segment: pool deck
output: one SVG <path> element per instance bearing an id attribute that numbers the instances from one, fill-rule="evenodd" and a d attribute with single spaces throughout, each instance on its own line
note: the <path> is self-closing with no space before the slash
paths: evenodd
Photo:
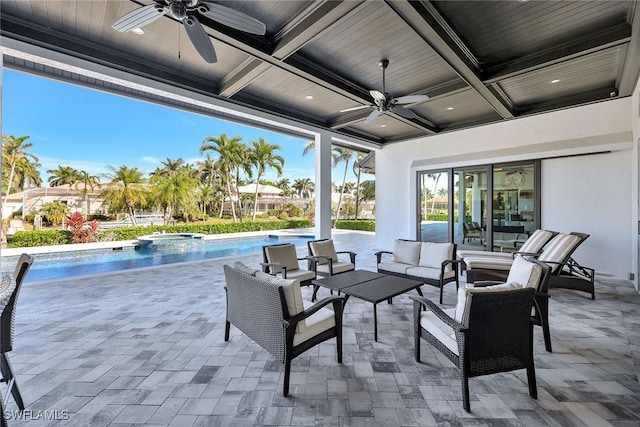
<path id="1" fill-rule="evenodd" d="M 41 410 L 69 419 L 57 421 L 10 419 L 9 426 L 181 426 L 300 425 L 345 426 L 487 426 L 588 426 L 597 425 L 636 426 L 640 424 L 640 385 L 637 378 L 640 359 L 640 298 L 629 281 L 598 278 L 596 282 L 597 299 L 593 301 L 583 293 L 566 290 L 552 290 L 550 321 L 554 353 L 546 353 L 540 328 L 533 329 L 539 400 L 529 398 L 524 370 L 470 379 L 471 415 L 463 412 L 458 372 L 445 357 L 422 342 L 422 364 L 413 359 L 412 301 L 405 295 L 395 298 L 392 305 L 382 304 L 378 307 L 379 342 L 373 342 L 372 304 L 350 298 L 345 310 L 343 364 L 337 364 L 333 339 L 319 345 L 292 361 L 291 390 L 288 398 L 282 398 L 283 366 L 232 326 L 230 342 L 224 342 L 225 297 L 222 265 L 239 260 L 256 267 L 261 260 L 259 254 L 124 271 L 97 276 L 25 284 L 18 302 L 14 351 L 9 354 L 28 410 L 33 418 Z M 357 251 L 357 268 L 375 269 L 375 241 L 372 232 L 336 232 L 333 237 L 339 250 Z M 445 286 L 444 306 L 454 306 L 456 297 L 453 285 Z M 439 291 L 433 287 L 423 286 L 424 295 L 436 299 Z M 303 287 L 303 295 L 309 298 L 311 289 Z M 11 398 L 7 410 L 16 409 Z"/>

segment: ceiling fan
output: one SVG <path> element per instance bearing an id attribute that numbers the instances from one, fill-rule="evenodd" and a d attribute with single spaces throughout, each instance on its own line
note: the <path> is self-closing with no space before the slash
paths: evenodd
<path id="1" fill-rule="evenodd" d="M 339 112 L 347 112 L 367 108 L 372 108 L 374 109 L 364 123 L 370 123 L 378 117 L 386 112 L 391 112 L 403 117 L 411 119 L 418 117 L 414 112 L 398 105 L 421 102 L 425 101 L 430 98 L 426 95 L 411 95 L 395 98 L 386 92 L 386 70 L 389 64 L 389 59 L 382 59 L 378 64 L 383 71 L 382 88 L 382 92 L 375 90 L 369 91 L 374 100 L 374 104 L 357 106 L 341 110 Z"/>
<path id="2" fill-rule="evenodd" d="M 188 36 L 197 51 L 208 64 L 218 62 L 215 50 L 208 35 L 197 18 L 198 13 L 226 26 L 245 32 L 261 35 L 267 33 L 265 24 L 250 16 L 231 8 L 207 1 L 191 0 L 165 0 L 156 3 L 138 8 L 126 14 L 113 24 L 112 28 L 121 32 L 125 32 L 142 27 L 158 19 L 168 13 L 177 20 L 183 23 Z"/>

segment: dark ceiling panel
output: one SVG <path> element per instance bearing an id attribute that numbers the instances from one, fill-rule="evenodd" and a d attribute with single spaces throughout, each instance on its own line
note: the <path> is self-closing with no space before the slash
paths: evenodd
<path id="1" fill-rule="evenodd" d="M 333 2 L 324 0 L 293 1 L 227 0 L 216 2 L 263 21 L 268 28 L 266 36 L 250 35 L 227 27 L 205 17 L 200 18 L 218 54 L 219 62 L 208 65 L 193 48 L 180 22 L 167 15 L 144 27 L 144 35 L 117 32 L 110 27 L 121 16 L 155 0 L 0 0 L 1 29 L 3 40 L 16 40 L 142 77 L 222 98 L 280 116 L 378 143 L 418 137 L 606 99 L 629 95 L 640 71 L 640 37 L 636 37 L 640 23 L 640 7 L 636 1 L 429 1 L 411 2 L 403 0 Z M 371 104 L 370 89 L 382 90 L 382 72 L 377 62 L 384 58 L 390 59 L 385 90 L 394 97 L 423 92 L 432 98 L 426 102 L 406 106 L 419 115 L 414 120 L 387 113 L 371 123 L 364 123 L 371 109 L 340 113 L 345 108 Z M 20 57 L 7 66 L 20 69 Z M 31 73 L 44 65 L 35 63 Z"/>
<path id="2" fill-rule="evenodd" d="M 413 108 L 414 111 L 420 115 L 426 117 L 439 126 L 459 122 L 464 122 L 481 118 L 495 117 L 493 120 L 501 118 L 490 105 L 479 95 L 474 91 L 470 89 L 458 92 L 450 96 L 443 96 L 420 105 Z"/>
<path id="3" fill-rule="evenodd" d="M 455 72 L 415 33 L 407 30 L 405 23 L 382 2 L 371 2 L 357 9 L 355 13 L 350 14 L 304 47 L 300 52 L 315 61 L 322 63 L 340 75 L 347 77 L 364 88 L 382 90 L 382 72 L 378 65 L 380 59 L 386 58 L 391 61 L 387 72 L 387 91 L 396 96 L 404 95 L 422 91 L 431 87 L 457 78 Z"/>
<path id="4" fill-rule="evenodd" d="M 437 1 L 433 2 L 441 13 L 465 43 L 484 65 L 495 64 L 547 49 L 619 23 L 624 23 L 629 6 L 627 1 L 598 1 Z"/>
<path id="5" fill-rule="evenodd" d="M 501 81 L 499 86 L 518 107 L 528 105 L 604 88 L 614 89 L 621 55 L 621 48 L 612 48 L 576 59 Z M 556 80 L 560 81 L 551 83 Z"/>

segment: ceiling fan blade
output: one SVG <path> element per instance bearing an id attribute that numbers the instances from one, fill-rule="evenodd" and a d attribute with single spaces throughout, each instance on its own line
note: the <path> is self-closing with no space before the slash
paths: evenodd
<path id="1" fill-rule="evenodd" d="M 417 115 L 412 111 L 406 108 L 398 106 L 393 106 L 391 110 L 394 113 L 405 118 L 412 119 L 417 118 Z"/>
<path id="2" fill-rule="evenodd" d="M 370 93 L 374 100 L 379 101 L 384 101 L 386 100 L 386 96 L 382 92 L 375 90 L 371 90 Z"/>
<path id="3" fill-rule="evenodd" d="M 384 113 L 378 109 L 376 109 L 371 112 L 371 113 L 367 118 L 365 121 L 365 123 L 370 123 L 376 119 L 376 118 L 382 114 Z"/>
<path id="4" fill-rule="evenodd" d="M 158 19 L 168 11 L 161 5 L 156 3 L 151 5 L 140 7 L 126 14 L 116 21 L 112 26 L 113 29 L 122 32 L 126 32 L 136 28 L 142 27 Z"/>
<path id="5" fill-rule="evenodd" d="M 407 95 L 409 96 L 404 96 L 396 98 L 394 100 L 396 104 L 406 104 L 423 102 L 429 99 L 430 98 L 426 95 Z"/>
<path id="6" fill-rule="evenodd" d="M 217 56 L 214 48 L 209 36 L 196 18 L 192 16 L 187 16 L 183 21 L 187 34 L 195 48 L 202 57 L 207 63 L 213 63 L 217 62 Z"/>
<path id="7" fill-rule="evenodd" d="M 367 108 L 371 108 L 373 106 L 369 105 L 359 105 L 361 106 L 352 107 L 340 110 L 340 112 L 347 112 L 354 111 Z"/>
<path id="8" fill-rule="evenodd" d="M 209 18 L 229 27 L 245 32 L 253 34 L 264 35 L 266 32 L 266 27 L 264 23 L 246 14 L 231 8 L 214 3 L 201 1 L 198 5 L 197 11 Z"/>

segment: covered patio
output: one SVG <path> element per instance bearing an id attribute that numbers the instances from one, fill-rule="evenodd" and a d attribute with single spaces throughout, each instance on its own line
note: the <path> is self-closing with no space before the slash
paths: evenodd
<path id="1" fill-rule="evenodd" d="M 546 353 L 540 328 L 533 329 L 539 400 L 529 398 L 524 370 L 471 379 L 472 413 L 463 412 L 457 368 L 438 352 L 422 342 L 423 363 L 416 363 L 413 356 L 412 301 L 405 295 L 394 299 L 393 305 L 379 304 L 379 342 L 374 343 L 371 304 L 350 298 L 345 310 L 343 364 L 337 364 L 333 339 L 293 360 L 290 397 L 282 398 L 283 365 L 232 327 L 232 340 L 224 342 L 225 297 L 222 265 L 240 259 L 248 265 L 258 265 L 259 255 L 191 263 L 52 282 L 27 283 L 20 296 L 16 328 L 16 345 L 11 356 L 24 399 L 31 413 L 67 414 L 68 419 L 50 422 L 9 420 L 10 425 L 116 426 L 141 424 L 163 426 L 288 425 L 350 426 L 522 425 L 532 426 L 633 425 L 640 423 L 639 342 L 640 298 L 627 280 L 598 279 L 596 301 L 574 291 L 552 290 L 550 321 L 554 353 Z M 358 252 L 358 268 L 375 269 L 374 237 L 371 233 L 345 232 L 334 235 L 338 247 Z M 445 288 L 444 306 L 455 305 L 453 285 Z M 425 295 L 437 299 L 437 288 L 424 286 Z M 310 289 L 305 287 L 302 295 L 310 297 Z M 12 401 L 7 410 L 16 410 Z"/>

